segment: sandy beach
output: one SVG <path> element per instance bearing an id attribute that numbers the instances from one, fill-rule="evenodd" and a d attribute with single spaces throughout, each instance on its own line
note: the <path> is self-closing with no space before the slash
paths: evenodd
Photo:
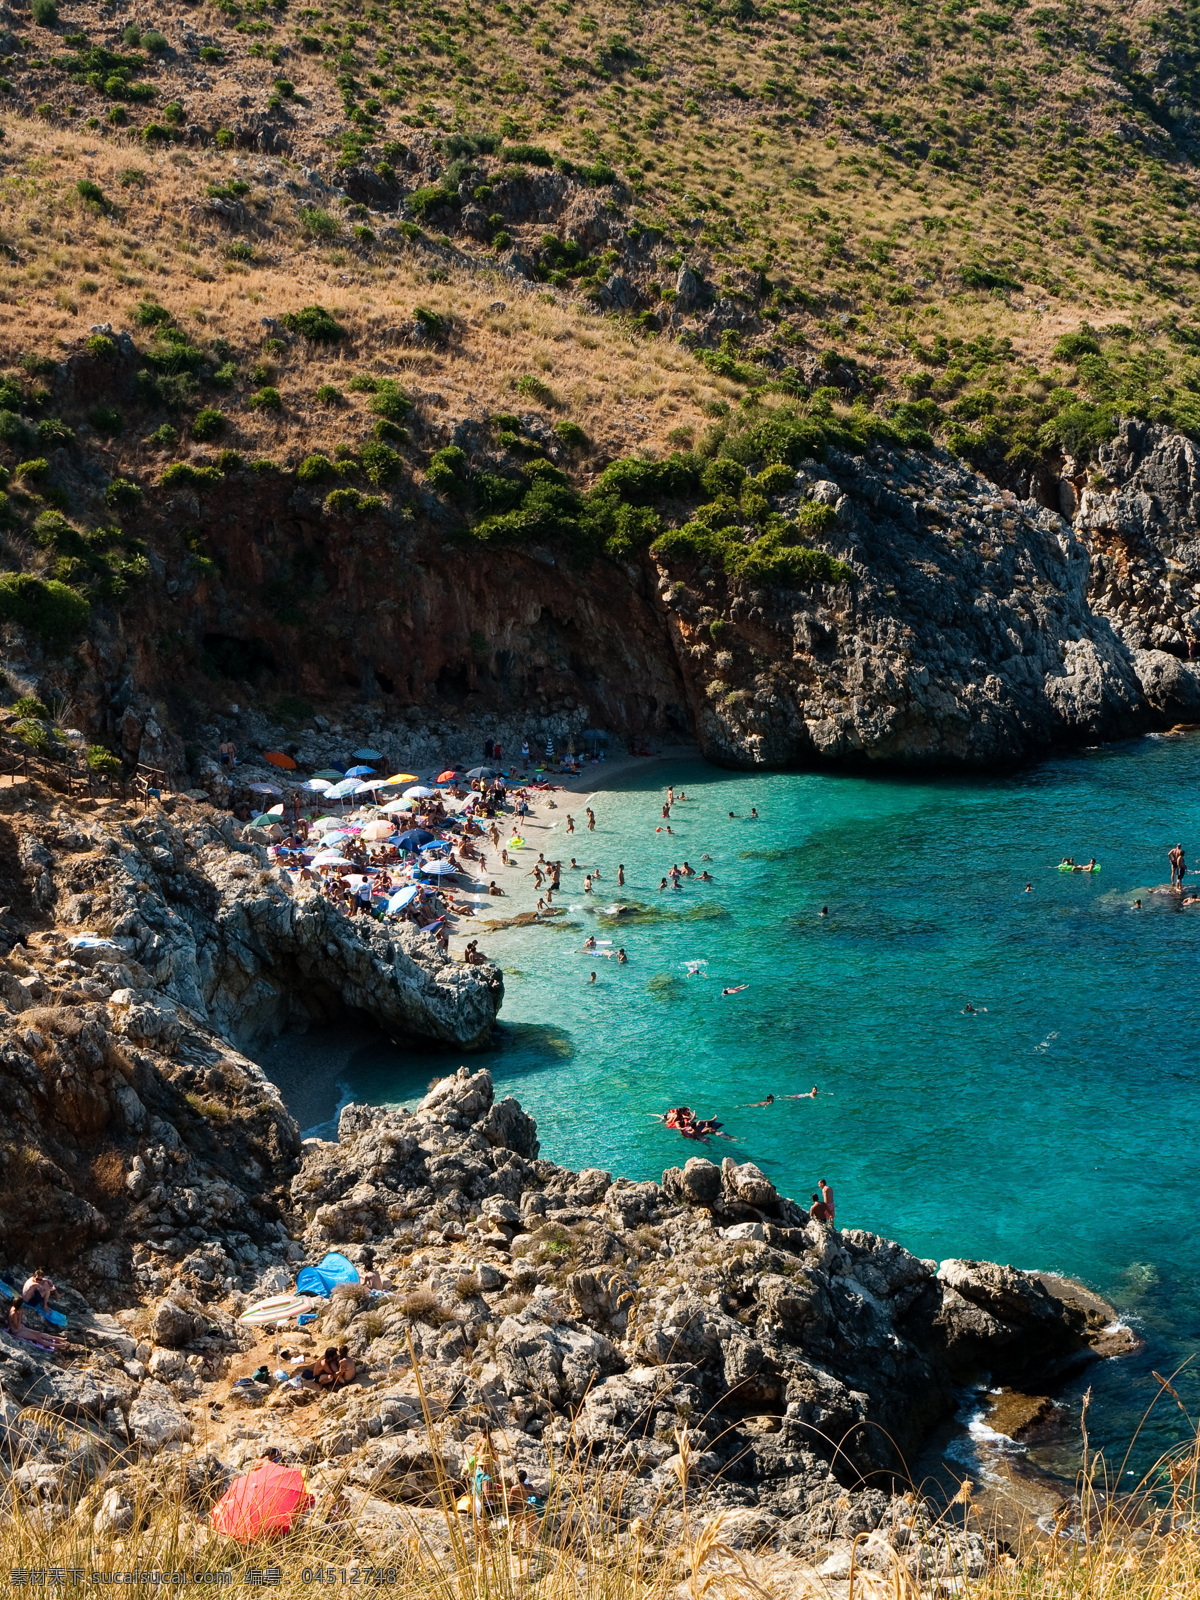
<path id="1" fill-rule="evenodd" d="M 577 885 L 568 883 L 566 864 L 574 855 L 585 872 L 596 863 L 589 851 L 586 806 L 591 798 L 623 788 L 633 773 L 662 770 L 664 791 L 668 782 L 667 763 L 701 759 L 694 744 L 666 747 L 649 757 L 619 756 L 600 762 L 588 762 L 580 776 L 552 778 L 558 787 L 552 792 L 537 791 L 530 799 L 531 812 L 520 824 L 511 816 L 498 820 L 502 849 L 516 833 L 527 841 L 524 847 L 510 852 L 511 866 L 502 866 L 500 852 L 485 841 L 486 870 L 459 891 L 459 899 L 469 901 L 475 909 L 474 917 L 460 917 L 450 937 L 450 953 L 458 957 L 469 940 L 478 939 L 484 955 L 505 930 L 488 930 L 481 925 L 535 912 L 540 893 L 531 874 L 539 853 L 564 863 L 563 894 L 582 890 L 582 872 Z M 616 894 L 616 864 L 602 862 L 604 895 Z M 494 881 L 504 892 L 502 896 L 490 896 L 489 884 Z M 575 833 L 567 833 L 567 815 L 574 817 Z"/>

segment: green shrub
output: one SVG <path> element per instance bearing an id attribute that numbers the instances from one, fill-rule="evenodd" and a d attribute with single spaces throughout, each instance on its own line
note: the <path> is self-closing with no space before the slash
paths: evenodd
<path id="1" fill-rule="evenodd" d="M 195 466 L 187 462 L 177 462 L 166 468 L 159 480 L 160 486 L 171 487 L 175 485 L 197 485 L 218 482 L 222 477 L 221 471 L 213 466 Z"/>
<path id="2" fill-rule="evenodd" d="M 1065 453 L 1083 461 L 1090 459 L 1099 445 L 1111 439 L 1117 433 L 1118 417 L 1111 405 L 1099 405 L 1081 401 L 1076 401 L 1066 405 L 1041 428 L 1039 438 L 1043 445 L 1059 445 Z"/>
<path id="3" fill-rule="evenodd" d="M 31 14 L 36 25 L 49 29 L 54 27 L 60 18 L 55 0 L 33 0 L 31 7 Z"/>
<path id="4" fill-rule="evenodd" d="M 85 757 L 88 768 L 97 775 L 119 774 L 123 768 L 120 759 L 102 746 L 93 744 L 89 746 Z"/>
<path id="5" fill-rule="evenodd" d="M 325 512 L 332 514 L 347 514 L 357 512 L 366 512 L 378 509 L 383 505 L 382 498 L 378 496 L 364 496 L 358 490 L 351 488 L 339 488 L 329 494 L 324 503 Z"/>
<path id="6" fill-rule="evenodd" d="M 441 184 L 417 188 L 408 195 L 406 203 L 411 212 L 421 221 L 426 221 L 431 213 L 443 206 L 456 206 L 459 202 L 457 191 L 444 188 Z"/>
<path id="7" fill-rule="evenodd" d="M 371 483 L 377 486 L 382 486 L 393 482 L 403 472 L 403 461 L 396 451 L 385 443 L 373 442 L 364 445 L 361 454 L 363 470 Z"/>
<path id="8" fill-rule="evenodd" d="M 623 501 L 632 504 L 645 504 L 652 500 L 665 497 L 680 498 L 695 492 L 698 482 L 696 466 L 690 458 L 675 454 L 662 461 L 653 461 L 640 458 L 627 458 L 613 463 L 600 474 L 596 484 L 599 493 L 615 492 Z"/>
<path id="9" fill-rule="evenodd" d="M 297 468 L 297 479 L 304 484 L 320 483 L 336 476 L 336 468 L 328 456 L 320 453 L 313 453 L 306 457 Z"/>
<path id="10" fill-rule="evenodd" d="M 340 402 L 343 398 L 341 393 L 334 385 L 326 383 L 319 386 L 315 393 L 315 398 L 318 403 L 325 405 L 334 405 Z"/>
<path id="11" fill-rule="evenodd" d="M 212 380 L 214 387 L 223 390 L 232 389 L 236 380 L 237 370 L 234 361 L 227 361 L 222 363 L 213 371 Z"/>
<path id="12" fill-rule="evenodd" d="M 32 718 L 49 721 L 50 713 L 43 703 L 35 697 L 30 695 L 23 695 L 13 703 L 12 710 L 23 718 Z"/>
<path id="13" fill-rule="evenodd" d="M 1055 344 L 1052 353 L 1056 359 L 1077 362 L 1082 355 L 1100 355 L 1100 346 L 1093 330 L 1085 323 L 1075 332 L 1062 336 Z"/>
<path id="14" fill-rule="evenodd" d="M 340 231 L 340 224 L 330 213 L 320 208 L 311 206 L 300 206 L 297 213 L 301 228 L 306 238 L 316 240 L 330 240 L 336 237 Z"/>
<path id="15" fill-rule="evenodd" d="M 120 410 L 111 406 L 101 406 L 93 409 L 89 416 L 89 422 L 98 432 L 107 437 L 113 437 L 123 432 L 125 427 L 125 420 Z"/>
<path id="16" fill-rule="evenodd" d="M 781 462 L 777 462 L 768 465 L 759 473 L 755 481 L 756 486 L 764 495 L 776 495 L 788 493 L 795 488 L 795 473 L 789 466 Z"/>
<path id="17" fill-rule="evenodd" d="M 26 448 L 35 444 L 37 438 L 36 431 L 21 417 L 14 411 L 0 408 L 0 443 L 20 448 Z"/>
<path id="18" fill-rule="evenodd" d="M 119 477 L 111 481 L 105 491 L 105 502 L 112 509 L 118 511 L 133 511 L 141 504 L 144 497 L 142 488 L 131 480 Z"/>
<path id="19" fill-rule="evenodd" d="M 392 423 L 399 423 L 412 408 L 412 402 L 394 379 L 384 379 L 379 382 L 369 407 L 372 413 Z"/>
<path id="20" fill-rule="evenodd" d="M 251 409 L 281 411 L 283 404 L 281 396 L 277 388 L 269 385 L 265 385 L 247 399 L 247 404 Z"/>
<path id="21" fill-rule="evenodd" d="M 733 460 L 721 458 L 714 461 L 705 467 L 700 477 L 700 485 L 706 493 L 716 496 L 721 494 L 738 495 L 747 476 L 745 467 Z"/>
<path id="22" fill-rule="evenodd" d="M 172 314 L 160 303 L 152 299 L 144 299 L 138 303 L 133 312 L 134 319 L 140 327 L 159 327 L 172 322 Z"/>
<path id="23" fill-rule="evenodd" d="M 557 422 L 554 426 L 554 431 L 559 440 L 569 449 L 576 450 L 587 450 L 590 446 L 590 441 L 584 429 L 574 422 L 565 419 Z"/>
<path id="24" fill-rule="evenodd" d="M 47 417 L 39 420 L 36 429 L 39 443 L 44 446 L 53 446 L 70 444 L 74 439 L 74 432 L 62 419 L 55 417 Z"/>
<path id="25" fill-rule="evenodd" d="M 89 601 L 63 583 L 54 579 L 44 581 L 26 573 L 0 575 L 0 618 L 31 629 L 41 637 L 49 647 L 61 653 L 86 627 L 90 614 Z"/>
<path id="26" fill-rule="evenodd" d="M 434 453 L 426 469 L 426 482 L 437 492 L 459 497 L 466 488 L 468 477 L 466 455 L 460 447 L 449 446 Z"/>
<path id="27" fill-rule="evenodd" d="M 416 306 L 413 311 L 413 318 L 429 337 L 435 340 L 441 339 L 446 335 L 448 328 L 448 322 L 446 318 L 422 306 Z"/>
<path id="28" fill-rule="evenodd" d="M 503 158 L 511 162 L 548 168 L 554 165 L 554 156 L 543 146 L 526 143 L 518 143 L 505 146 L 500 153 Z"/>
<path id="29" fill-rule="evenodd" d="M 329 344 L 338 342 L 346 337 L 346 331 L 329 312 L 319 305 L 309 305 L 297 312 L 284 314 L 280 320 L 289 331 L 300 334 L 311 342 Z"/>
<path id="30" fill-rule="evenodd" d="M 518 381 L 516 387 L 517 393 L 524 398 L 531 399 L 548 408 L 553 407 L 557 402 L 552 390 L 544 381 L 531 374 L 525 374 Z"/>
<path id="31" fill-rule="evenodd" d="M 171 448 L 177 443 L 179 437 L 178 430 L 169 424 L 163 423 L 148 436 L 148 442 L 153 444 L 160 448 Z"/>
<path id="32" fill-rule="evenodd" d="M 37 481 L 46 477 L 50 470 L 49 461 L 44 457 L 36 457 L 19 463 L 15 470 L 15 476 L 22 478 L 27 478 L 33 481 Z"/>
<path id="33" fill-rule="evenodd" d="M 109 209 L 109 203 L 101 187 L 91 179 L 79 179 L 76 185 L 76 193 L 87 203 L 92 204 L 103 210 Z"/>
<path id="34" fill-rule="evenodd" d="M 41 754 L 49 753 L 53 742 L 48 731 L 43 724 L 32 719 L 23 719 L 13 726 L 15 734 L 27 747 Z"/>
<path id="35" fill-rule="evenodd" d="M 153 55 L 165 52 L 169 47 L 169 42 L 164 34 L 157 30 L 151 29 L 144 33 L 141 38 L 141 47 Z"/>
<path id="36" fill-rule="evenodd" d="M 1005 271 L 985 268 L 976 264 L 969 264 L 960 270 L 960 279 L 964 287 L 989 290 L 994 289 L 1020 289 L 1022 284 Z"/>
<path id="37" fill-rule="evenodd" d="M 196 415 L 191 427 L 191 437 L 200 442 L 209 441 L 219 436 L 227 427 L 227 420 L 223 412 L 214 407 L 205 407 Z"/>
<path id="38" fill-rule="evenodd" d="M 116 343 L 111 337 L 105 334 L 92 334 L 85 343 L 85 349 L 90 356 L 99 360 L 111 362 L 116 358 L 118 351 Z"/>

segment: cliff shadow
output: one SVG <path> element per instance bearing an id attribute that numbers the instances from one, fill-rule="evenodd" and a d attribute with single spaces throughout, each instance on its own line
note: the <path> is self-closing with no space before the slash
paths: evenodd
<path id="1" fill-rule="evenodd" d="M 287 1107 L 307 1137 L 336 1138 L 339 1111 L 349 1103 L 414 1106 L 435 1082 L 468 1061 L 468 1052 L 418 1038 L 396 1040 L 361 1015 L 350 1013 L 343 1022 L 322 1024 L 260 1042 L 245 1051 L 279 1089 Z M 575 1043 L 560 1028 L 534 1023 L 497 1023 L 490 1046 L 469 1054 L 470 1066 L 486 1065 L 497 1080 L 497 1097 L 520 1091 L 513 1080 L 528 1077 L 575 1057 Z"/>

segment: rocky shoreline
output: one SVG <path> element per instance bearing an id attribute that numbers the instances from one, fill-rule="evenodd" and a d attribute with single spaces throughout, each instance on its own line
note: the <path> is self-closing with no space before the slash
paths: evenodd
<path id="1" fill-rule="evenodd" d="M 513 1462 L 544 1483 L 551 1455 L 620 1482 L 629 1516 L 673 1516 L 683 1470 L 737 1545 L 769 1545 L 841 1577 L 853 1536 L 870 1535 L 861 1560 L 903 1558 L 916 1573 L 983 1570 L 992 1552 L 978 1534 L 915 1535 L 912 1496 L 896 1498 L 907 1460 L 972 1379 L 1044 1387 L 1096 1353 L 1111 1313 L 1014 1268 L 970 1261 L 926 1262 L 872 1233 L 814 1222 L 751 1164 L 693 1158 L 653 1183 L 564 1169 L 541 1157 L 534 1122 L 513 1099 L 495 1100 L 490 1073 L 462 1068 L 437 1082 L 415 1112 L 347 1106 L 335 1141 L 303 1140 L 276 1090 L 238 1045 L 341 1003 L 391 1028 L 462 1046 L 486 1034 L 502 998 L 497 970 L 455 967 L 424 942 L 353 929 L 334 907 L 293 901 L 258 852 L 180 801 L 176 816 L 74 811 L 37 797 L 0 824 L 0 844 L 12 847 L 5 929 L 14 946 L 0 962 L 0 1096 L 9 1132 L 0 1150 L 0 1262 L 10 1282 L 40 1264 L 62 1285 L 70 1345 L 50 1355 L 0 1332 L 4 1456 L 0 1500 L 34 1499 L 49 1517 L 132 1518 L 133 1484 L 182 1460 L 203 1509 L 243 1463 L 269 1445 L 344 1486 L 377 1546 L 397 1538 L 431 1500 L 433 1457 L 413 1371 L 418 1364 L 452 1474 L 482 1421 L 493 1424 Z M 286 1335 L 297 1352 L 345 1342 L 360 1365 L 362 1382 L 335 1396 L 240 1380 L 277 1359 L 279 1341 L 237 1320 L 250 1303 L 292 1287 L 298 1265 L 336 1247 L 353 1258 L 371 1243 L 391 1290 L 338 1289 L 314 1329 Z M 28 1408 L 69 1420 L 90 1442 L 69 1461 Z M 104 942 L 71 950 L 83 923 Z"/>

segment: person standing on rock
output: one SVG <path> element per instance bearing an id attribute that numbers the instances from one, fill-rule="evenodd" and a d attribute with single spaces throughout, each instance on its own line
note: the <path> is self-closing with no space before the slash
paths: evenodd
<path id="1" fill-rule="evenodd" d="M 818 1179 L 818 1186 L 828 1214 L 828 1219 L 832 1224 L 835 1219 L 835 1211 L 834 1192 L 824 1179 Z"/>
<path id="2" fill-rule="evenodd" d="M 820 1222 L 831 1222 L 827 1207 L 815 1192 L 811 1197 L 812 1202 L 809 1213 L 811 1218 Z"/>
<path id="3" fill-rule="evenodd" d="M 1168 854 L 1172 869 L 1171 886 L 1182 888 L 1186 869 L 1185 859 L 1182 844 L 1178 844 Z"/>

